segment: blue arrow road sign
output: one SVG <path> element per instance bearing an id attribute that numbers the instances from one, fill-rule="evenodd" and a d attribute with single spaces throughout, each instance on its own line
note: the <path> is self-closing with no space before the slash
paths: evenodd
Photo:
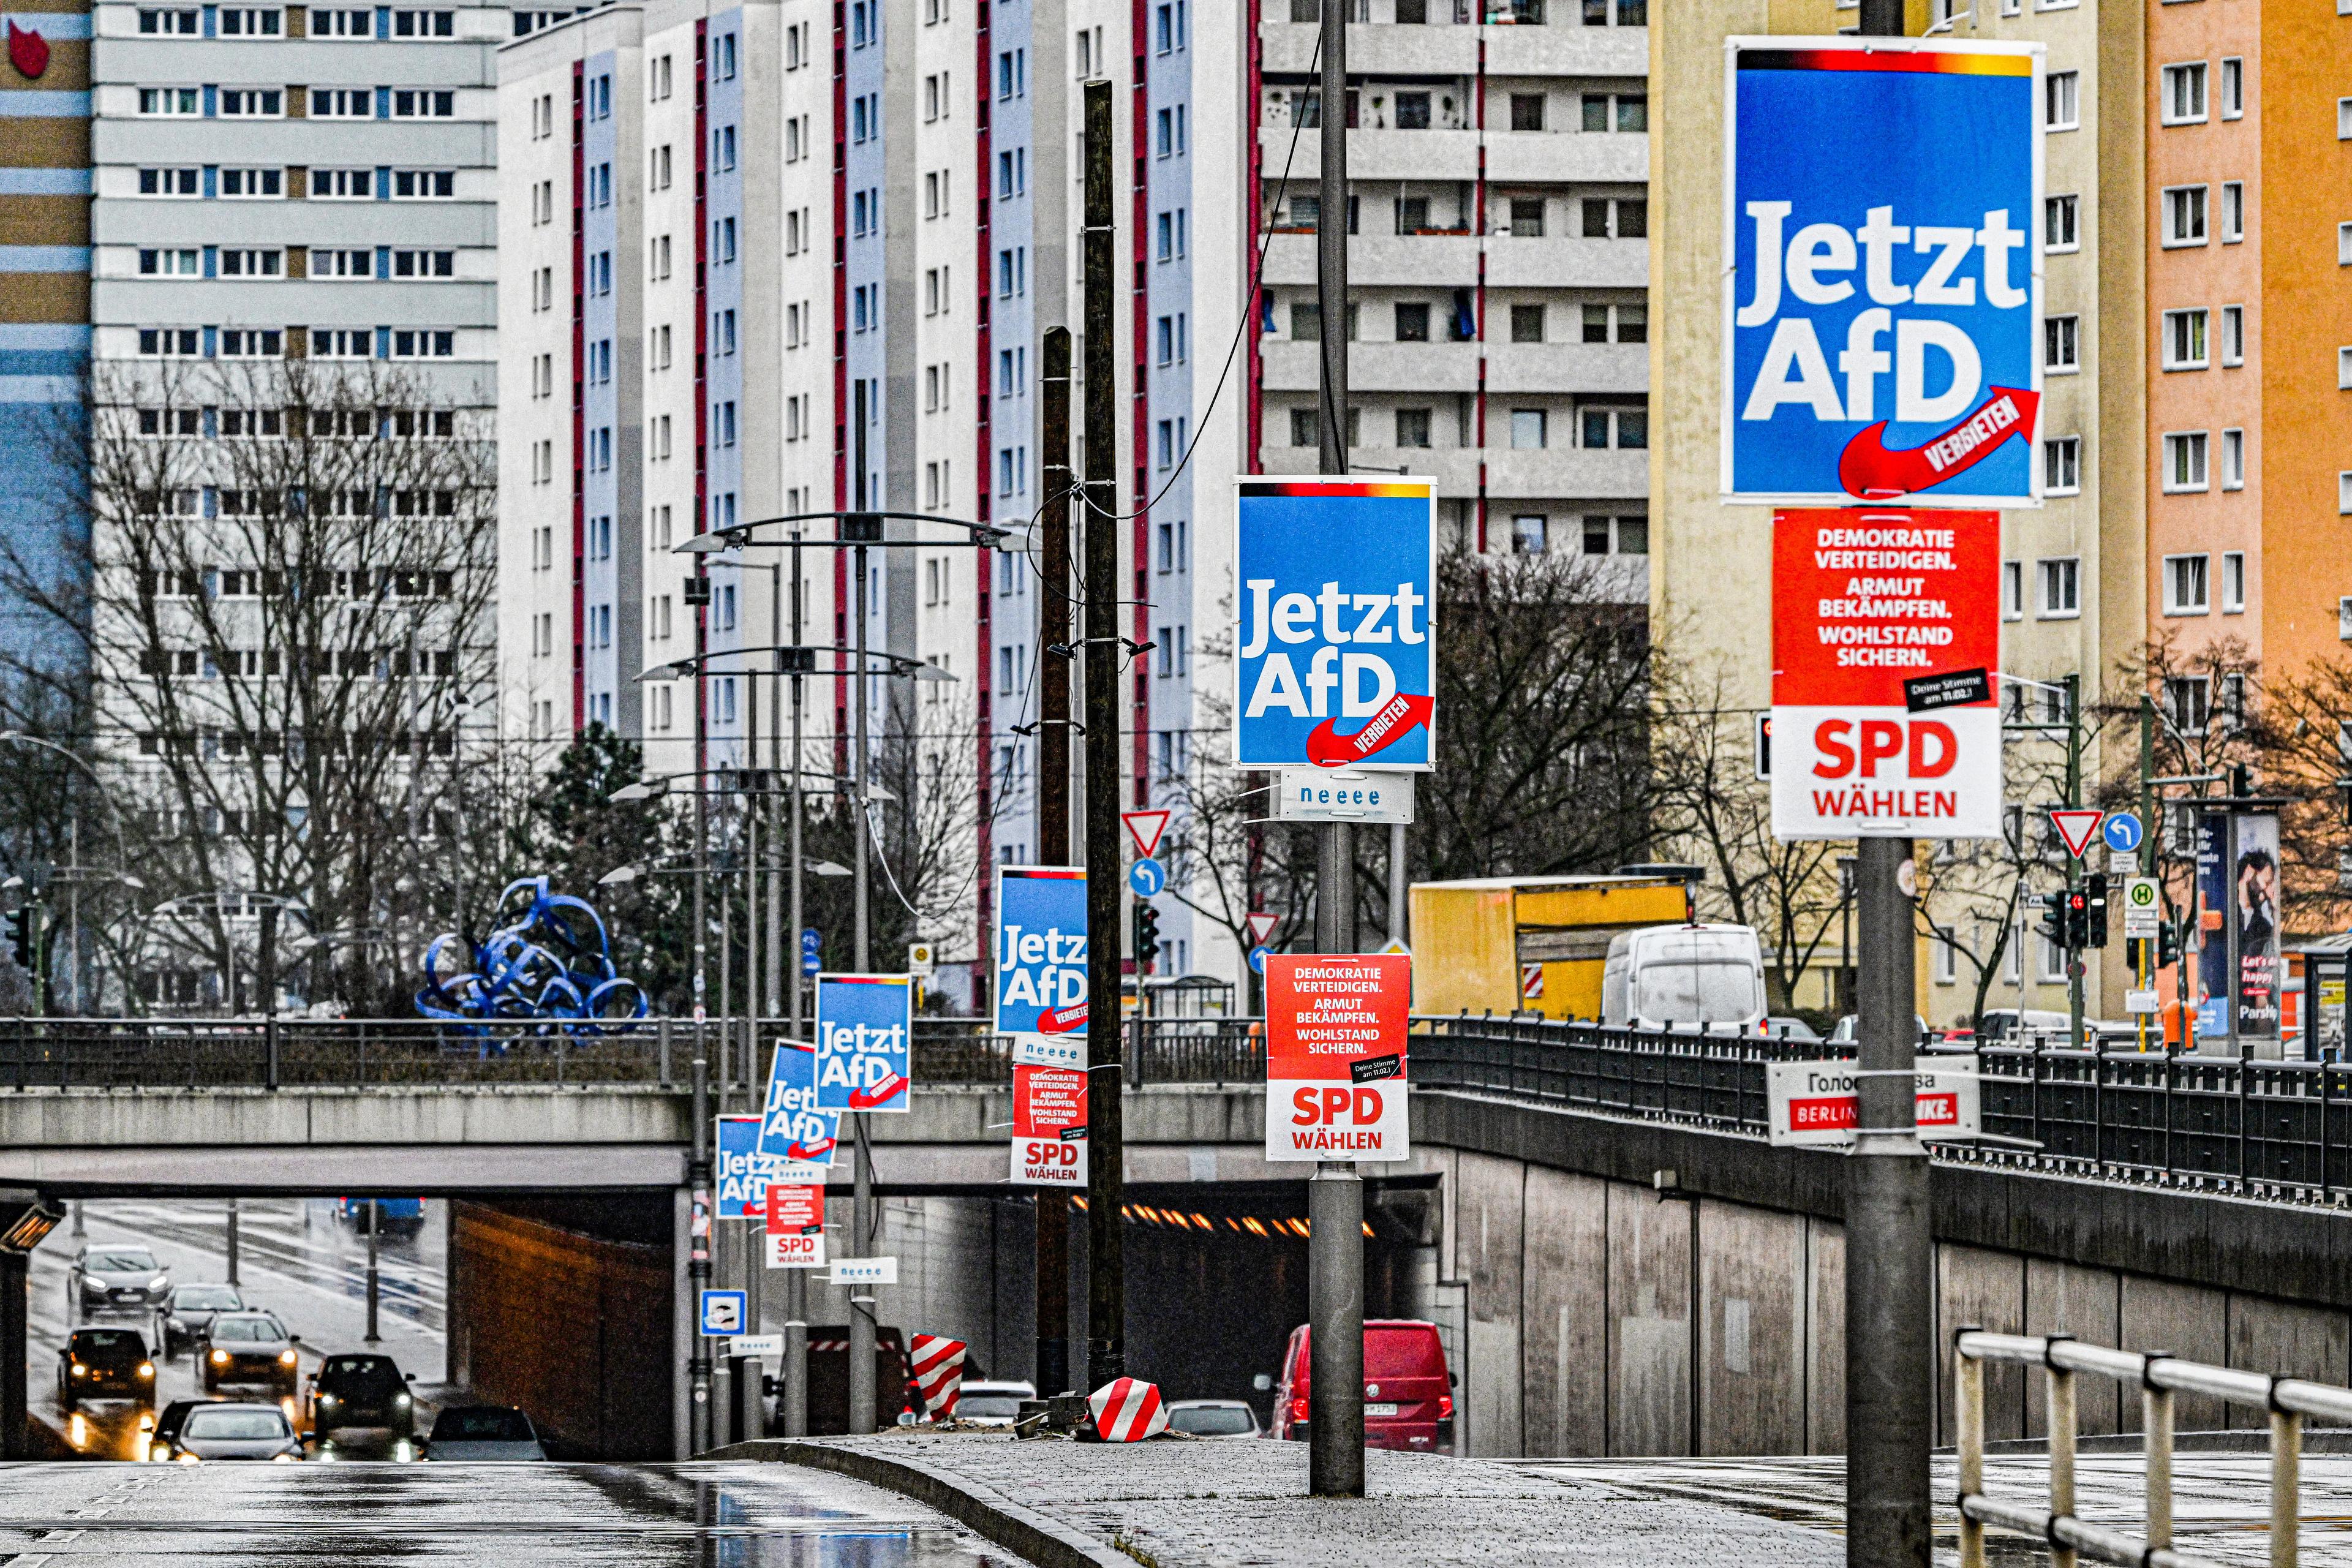
<path id="1" fill-rule="evenodd" d="M 1265 965 L 1271 950 L 1264 944 L 1252 948 L 1248 957 L 1249 965 L 1253 972 L 1261 975 L 1265 974 Z"/>
<path id="2" fill-rule="evenodd" d="M 1164 866 L 1155 858 L 1147 858 L 1136 861 L 1129 868 L 1128 879 L 1131 889 L 1139 897 L 1152 898 L 1166 887 L 1167 876 Z"/>
<path id="3" fill-rule="evenodd" d="M 2111 850 L 2123 853 L 2130 853 L 2138 847 L 2143 838 L 2143 825 L 2136 814 L 2125 811 L 2108 813 L 2102 825 L 2103 840 Z"/>
<path id="4" fill-rule="evenodd" d="M 813 976 L 821 972 L 820 936 L 816 928 L 804 928 L 801 937 L 803 975 Z"/>

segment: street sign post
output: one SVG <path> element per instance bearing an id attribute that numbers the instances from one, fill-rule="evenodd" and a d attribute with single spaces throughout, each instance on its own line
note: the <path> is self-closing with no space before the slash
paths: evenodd
<path id="1" fill-rule="evenodd" d="M 906 974 L 819 974 L 816 986 L 816 1109 L 850 1113 L 908 1111 L 910 1100 L 912 982 Z"/>
<path id="2" fill-rule="evenodd" d="M 801 967 L 803 977 L 814 977 L 821 972 L 821 937 L 816 928 L 803 928 L 801 936 Z"/>
<path id="3" fill-rule="evenodd" d="M 699 1294 L 699 1332 L 706 1336 L 730 1336 L 742 1332 L 746 1326 L 747 1292 L 740 1289 L 704 1289 Z"/>
<path id="4" fill-rule="evenodd" d="M 1857 1085 L 1853 1062 L 1843 1059 L 1766 1063 L 1769 1140 L 1774 1146 L 1812 1146 L 1853 1143 L 1857 1124 Z M 1977 1058 L 1972 1056 L 1938 1056 L 1916 1058 L 1916 1114 L 1919 1138 L 1927 1141 L 1976 1137 L 1981 1132 Z"/>
<path id="5" fill-rule="evenodd" d="M 838 1151 L 839 1112 L 822 1110 L 817 1106 L 815 1049 L 810 1045 L 782 1040 L 775 1047 L 757 1143 L 758 1152 L 774 1161 L 832 1164 Z"/>
<path id="6" fill-rule="evenodd" d="M 1086 1131 L 1087 1075 L 1082 1067 L 1064 1068 L 1014 1064 L 1011 1180 L 1015 1184 L 1084 1188 L 1087 1171 Z"/>
<path id="7" fill-rule="evenodd" d="M 1129 889 L 1139 897 L 1147 899 L 1156 897 L 1167 885 L 1166 868 L 1157 858 L 1144 858 L 1131 863 L 1127 873 Z"/>
<path id="8" fill-rule="evenodd" d="M 1406 1060 L 1411 960 L 1385 954 L 1281 954 L 1266 960 L 1266 1048 L 1268 1080 L 1265 1156 L 1269 1162 L 1400 1160 L 1410 1154 Z"/>
<path id="9" fill-rule="evenodd" d="M 2129 854 L 2137 850 L 2143 839 L 2144 827 L 2137 815 L 2127 810 L 2107 813 L 2101 826 L 2102 837 L 2107 847 L 2119 854 Z"/>
<path id="10" fill-rule="evenodd" d="M 2054 809 L 2049 812 L 2051 819 L 2070 856 L 2077 859 L 2082 858 L 2100 824 L 2104 813 L 2096 809 L 2081 808 L 2077 809 Z"/>
<path id="11" fill-rule="evenodd" d="M 1172 814 L 1168 808 L 1121 812 L 1121 821 L 1134 845 L 1139 858 L 1153 858 Z"/>
<path id="12" fill-rule="evenodd" d="M 1014 1061 L 1068 1067 L 1084 1065 L 1088 1006 L 1087 872 L 1077 867 L 1003 867 L 998 877 L 999 924 L 995 954 L 994 1021 L 996 1032 L 1011 1038 Z"/>
<path id="13" fill-rule="evenodd" d="M 1265 946 L 1279 922 L 1279 917 L 1267 911 L 1253 911 L 1244 916 L 1244 925 L 1252 946 Z"/>
<path id="14" fill-rule="evenodd" d="M 1434 694 L 1435 485 L 1431 479 L 1244 479 L 1238 481 L 1235 552 L 1235 765 L 1246 768 L 1375 766 L 1388 770 L 1427 769 L 1433 760 Z"/>
<path id="15" fill-rule="evenodd" d="M 2000 519 L 1990 512 L 1781 511 L 1774 520 L 1772 721 L 1777 744 L 1771 787 L 1774 837 L 1782 839 L 1931 837 L 1941 839 L 1999 837 L 2002 812 L 2000 713 L 1989 694 L 1972 698 L 1958 685 L 1946 694 L 1958 699 L 1924 712 L 1912 711 L 1906 682 L 1948 671 L 1979 671 L 2000 662 Z"/>
<path id="16" fill-rule="evenodd" d="M 1931 39 L 1767 37 L 1727 39 L 1721 486 L 1727 500 L 1790 504 L 2032 507 L 2041 504 L 2036 447 L 2041 385 L 2042 46 Z"/>
<path id="17" fill-rule="evenodd" d="M 2162 917 L 2159 884 L 2153 877 L 2130 877 L 2125 881 L 2123 900 L 2123 933 L 2126 940 L 2155 940 L 2160 935 Z"/>

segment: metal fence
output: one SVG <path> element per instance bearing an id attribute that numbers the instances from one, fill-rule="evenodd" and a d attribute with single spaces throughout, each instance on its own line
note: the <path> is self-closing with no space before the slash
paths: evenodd
<path id="1" fill-rule="evenodd" d="M 768 1047 L 786 1032 L 782 1020 L 746 1021 L 655 1019 L 599 1030 L 528 1023 L 456 1024 L 428 1020 L 0 1018 L 0 1089 L 455 1084 L 677 1084 L 688 1079 L 698 1037 L 714 1088 L 742 1087 L 764 1078 Z M 2352 1064 L 2256 1060 L 2027 1042 L 1979 1048 L 1984 1144 L 1937 1144 L 1941 1158 L 2330 1199 L 2352 1186 Z M 1761 1136 L 1766 1126 L 1765 1062 L 1847 1056 L 1850 1047 L 1732 1029 L 1638 1031 L 1539 1019 L 1463 1016 L 1415 1019 L 1411 1073 L 1414 1083 Z M 1129 1085 L 1259 1083 L 1265 1078 L 1263 1025 L 1255 1018 L 1155 1019 L 1122 1031 Z M 995 1085 L 1011 1079 L 1011 1045 L 981 1020 L 917 1019 L 913 1076 L 918 1083 Z"/>

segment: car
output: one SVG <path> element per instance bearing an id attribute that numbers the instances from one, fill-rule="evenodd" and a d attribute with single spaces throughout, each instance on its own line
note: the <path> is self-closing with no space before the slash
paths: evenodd
<path id="1" fill-rule="evenodd" d="M 973 1381 L 961 1384 L 953 1414 L 954 1420 L 971 1425 L 1009 1427 L 1015 1422 L 1022 1401 L 1036 1398 L 1034 1384 L 1024 1380 L 1009 1381 Z"/>
<path id="2" fill-rule="evenodd" d="M 190 1283 L 175 1286 L 157 1311 L 155 1321 L 155 1339 L 160 1358 L 169 1363 L 184 1351 L 194 1350 L 205 1341 L 214 1319 L 219 1312 L 245 1310 L 247 1306 L 236 1286 L 214 1283 Z"/>
<path id="3" fill-rule="evenodd" d="M 280 1397 L 292 1397 L 299 1386 L 299 1336 L 289 1333 L 273 1313 L 247 1310 L 216 1315 L 211 1326 L 206 1349 L 201 1359 L 203 1385 L 206 1392 L 214 1392 L 226 1383 L 269 1383 Z"/>
<path id="4" fill-rule="evenodd" d="M 438 1462 L 544 1461 L 546 1455 L 538 1436 L 527 1415 L 517 1407 L 495 1405 L 448 1406 L 439 1412 L 425 1445 L 425 1459 Z"/>
<path id="5" fill-rule="evenodd" d="M 139 1451 L 141 1458 L 151 1461 L 162 1461 L 170 1458 L 170 1447 L 188 1413 L 194 1410 L 216 1402 L 198 1400 L 176 1400 L 164 1406 L 153 1421 Z"/>
<path id="6" fill-rule="evenodd" d="M 150 1445 L 150 1459 L 173 1462 L 232 1461 L 293 1462 L 304 1458 L 304 1441 L 280 1407 L 262 1403 L 205 1402 L 190 1405 L 167 1437 L 161 1421 Z"/>
<path id="7" fill-rule="evenodd" d="M 57 1385 L 59 1406 L 68 1413 L 75 1412 L 86 1399 L 126 1397 L 152 1409 L 155 1400 L 155 1369 L 142 1334 L 136 1328 L 87 1327 L 72 1330 L 59 1357 Z"/>
<path id="8" fill-rule="evenodd" d="M 312 1436 L 322 1440 L 344 1428 L 383 1428 L 401 1439 L 414 1436 L 414 1401 L 406 1386 L 414 1375 L 402 1373 L 391 1357 L 376 1354 L 336 1354 L 327 1356 L 310 1378 L 309 1419 Z"/>
<path id="9" fill-rule="evenodd" d="M 415 1237 L 422 1231 L 425 1218 L 424 1199 L 420 1197 L 381 1197 L 373 1199 L 344 1196 L 335 1200 L 335 1216 L 339 1222 L 349 1225 L 363 1236 L 367 1230 L 369 1204 L 373 1201 L 376 1208 L 375 1217 L 379 1237 Z"/>
<path id="10" fill-rule="evenodd" d="M 1254 1408 L 1245 1402 L 1234 1400 L 1202 1399 L 1174 1402 L 1169 1407 L 1169 1429 L 1202 1438 L 1216 1439 L 1258 1438 L 1263 1430 Z"/>
<path id="11" fill-rule="evenodd" d="M 1450 1451 L 1454 1442 L 1454 1383 L 1436 1325 L 1426 1321 L 1404 1320 L 1369 1320 L 1364 1323 L 1365 1440 L 1367 1447 L 1423 1451 Z M 1305 1442 L 1308 1434 L 1311 1365 L 1309 1327 L 1300 1324 L 1290 1337 L 1276 1391 L 1275 1418 L 1270 1436 L 1282 1439 Z"/>
<path id="12" fill-rule="evenodd" d="M 144 1246 L 93 1243 L 81 1247 L 71 1266 L 68 1285 L 68 1309 L 79 1321 L 98 1313 L 144 1313 L 165 1301 L 171 1290 L 170 1275 Z"/>
<path id="13" fill-rule="evenodd" d="M 1821 1037 L 1816 1029 L 1804 1019 L 1787 1016 L 1769 1016 L 1765 1021 L 1767 1032 L 1773 1037 L 1798 1043 L 1812 1044 L 1821 1042 Z"/>
<path id="14" fill-rule="evenodd" d="M 1827 1042 L 1832 1044 L 1849 1045 L 1857 1043 L 1859 1022 L 1857 1014 L 1846 1014 L 1839 1018 Z M 1923 1016 L 1915 1014 L 1916 1039 L 1924 1046 L 1937 1037 Z"/>

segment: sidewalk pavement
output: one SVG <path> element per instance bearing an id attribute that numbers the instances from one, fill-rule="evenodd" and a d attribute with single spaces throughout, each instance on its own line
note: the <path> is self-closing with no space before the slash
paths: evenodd
<path id="1" fill-rule="evenodd" d="M 1648 1496 L 1631 1487 L 1570 1476 L 1527 1473 L 1496 1462 L 1375 1450 L 1368 1455 L 1366 1499 L 1307 1500 L 1306 1445 L 1267 1441 L 1157 1439 L 1136 1445 L 1093 1445 L 1060 1439 L 1015 1440 L 1005 1431 L 907 1432 L 793 1443 L 773 1440 L 739 1446 L 717 1457 L 812 1462 L 923 1499 L 1045 1568 L 1523 1568 L 1537 1563 L 1572 1568 L 1816 1568 L 1843 1563 L 1843 1543 L 1838 1535 L 1704 1501 Z"/>

